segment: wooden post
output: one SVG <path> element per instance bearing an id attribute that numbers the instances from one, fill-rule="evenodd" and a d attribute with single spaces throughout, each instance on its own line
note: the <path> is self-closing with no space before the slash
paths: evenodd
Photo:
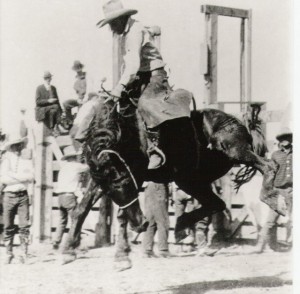
<path id="1" fill-rule="evenodd" d="M 208 61 L 207 72 L 204 77 L 206 81 L 205 83 L 206 87 L 205 101 L 204 103 L 206 108 L 209 105 L 217 103 L 217 57 L 218 59 L 217 51 L 217 47 L 218 19 L 218 15 L 214 14 L 205 14 L 206 28 L 206 41 L 207 47 Z"/>
<path id="2" fill-rule="evenodd" d="M 95 246 L 98 247 L 108 246 L 111 240 L 113 241 L 111 237 L 111 230 L 110 230 L 112 219 L 111 219 L 114 214 L 112 211 L 113 207 L 111 198 L 105 195 L 100 199 L 99 214 L 98 223 L 96 224 L 95 231 Z M 117 84 L 121 76 L 121 69 L 123 65 L 122 46 L 124 46 L 122 40 L 122 36 L 113 33 L 113 49 L 112 47 L 113 55 L 113 87 Z"/>
<path id="3" fill-rule="evenodd" d="M 246 68 L 245 49 L 245 19 L 243 18 L 241 19 L 240 36 L 240 100 L 241 102 L 245 102 L 246 100 L 246 74 L 245 70 Z M 240 105 L 240 111 L 243 112 L 246 110 L 246 105 L 242 103 Z"/>
<path id="4" fill-rule="evenodd" d="M 247 101 L 252 101 L 252 10 L 248 10 L 248 16 L 247 35 Z"/>
<path id="5" fill-rule="evenodd" d="M 52 152 L 50 144 L 47 140 L 47 135 L 48 131 L 43 123 L 38 123 L 38 131 L 36 135 L 36 140 L 35 169 L 35 179 L 36 181 L 34 190 L 33 205 L 33 242 L 38 243 L 45 240 L 50 240 L 51 236 L 51 222 L 52 200 Z"/>

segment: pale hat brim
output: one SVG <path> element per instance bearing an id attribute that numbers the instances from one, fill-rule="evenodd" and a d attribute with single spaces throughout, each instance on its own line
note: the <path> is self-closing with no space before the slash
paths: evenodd
<path id="1" fill-rule="evenodd" d="M 293 140 L 293 133 L 291 132 L 285 132 L 287 133 L 282 133 L 276 136 L 276 138 L 278 141 L 282 141 L 286 140 L 288 141 Z"/>
<path id="2" fill-rule="evenodd" d="M 73 153 L 67 154 L 61 157 L 61 160 L 65 160 L 71 157 L 75 157 L 82 154 L 82 152 L 75 152 Z"/>
<path id="3" fill-rule="evenodd" d="M 15 139 L 17 140 L 8 141 L 5 145 L 4 149 L 7 150 L 13 145 L 19 144 L 22 143 L 27 143 L 28 141 L 27 137 L 23 137 L 25 138 Z"/>
<path id="4" fill-rule="evenodd" d="M 117 11 L 115 11 L 109 14 L 106 18 L 99 21 L 96 25 L 100 28 L 109 23 L 117 18 L 121 16 L 125 16 L 128 15 L 128 16 L 136 14 L 138 11 L 134 9 L 121 9 Z"/>

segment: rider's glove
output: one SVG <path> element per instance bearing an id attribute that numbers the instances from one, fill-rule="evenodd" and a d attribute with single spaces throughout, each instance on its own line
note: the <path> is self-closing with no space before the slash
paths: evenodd
<path id="1" fill-rule="evenodd" d="M 114 101 L 118 101 L 121 97 L 122 92 L 126 89 L 125 88 L 124 85 L 120 84 L 119 84 L 111 91 L 111 95 L 114 96 Z"/>

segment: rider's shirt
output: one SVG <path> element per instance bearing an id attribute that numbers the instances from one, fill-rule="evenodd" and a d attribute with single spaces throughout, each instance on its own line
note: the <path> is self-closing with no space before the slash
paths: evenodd
<path id="1" fill-rule="evenodd" d="M 160 53 L 154 44 L 154 40 L 151 34 L 147 28 L 143 26 L 140 22 L 133 19 L 129 18 L 125 31 L 122 36 L 124 39 L 124 47 L 122 48 L 123 52 L 124 60 L 124 70 L 119 82 L 121 84 L 126 86 L 126 85 L 134 80 L 136 76 L 137 72 L 146 72 L 161 68 L 165 66 Z"/>

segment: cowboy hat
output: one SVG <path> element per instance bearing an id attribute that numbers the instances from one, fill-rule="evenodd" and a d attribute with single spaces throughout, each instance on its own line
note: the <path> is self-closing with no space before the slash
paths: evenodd
<path id="1" fill-rule="evenodd" d="M 53 76 L 49 71 L 45 71 L 44 74 L 43 78 L 45 79 L 46 78 L 51 78 Z"/>
<path id="2" fill-rule="evenodd" d="M 16 145 L 22 143 L 26 144 L 28 141 L 27 137 L 21 137 L 23 138 L 17 137 L 13 137 L 15 138 L 9 138 L 9 140 L 5 145 L 4 149 L 7 150 L 8 150 L 12 147 L 10 146 Z"/>
<path id="3" fill-rule="evenodd" d="M 76 70 L 75 71 L 79 69 L 81 69 L 85 66 L 80 62 L 81 61 L 75 60 L 73 66 L 72 65 L 72 70 Z"/>
<path id="4" fill-rule="evenodd" d="M 79 151 L 76 151 L 73 145 L 71 145 L 64 148 L 64 154 L 61 159 L 61 160 L 65 160 L 71 157 L 75 157 L 81 154 L 83 152 Z"/>
<path id="5" fill-rule="evenodd" d="M 282 128 L 280 132 L 276 137 L 276 139 L 281 142 L 284 141 L 289 141 L 291 143 L 293 138 L 293 134 L 291 130 L 289 129 L 291 128 L 283 128 L 283 130 Z"/>
<path id="6" fill-rule="evenodd" d="M 139 11 L 132 9 L 125 9 L 122 4 L 120 0 L 106 0 L 103 6 L 103 10 L 105 18 L 99 21 L 97 24 L 100 28 L 109 23 L 117 18 L 121 16 L 129 16 L 137 13 Z"/>

